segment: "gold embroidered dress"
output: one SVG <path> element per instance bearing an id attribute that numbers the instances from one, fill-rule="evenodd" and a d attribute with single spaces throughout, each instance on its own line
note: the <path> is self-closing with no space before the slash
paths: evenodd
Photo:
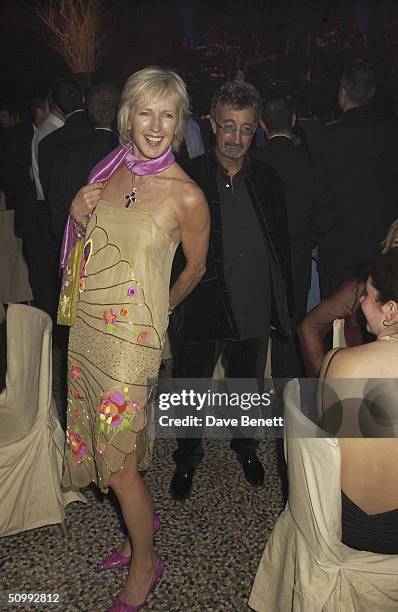
<path id="1" fill-rule="evenodd" d="M 118 207 L 101 199 L 90 220 L 86 231 L 76 319 L 70 333 L 68 357 L 68 384 L 67 439 L 63 483 L 66 488 L 84 487 L 93 481 L 106 493 L 112 475 L 123 467 L 128 454 L 136 451 L 139 469 L 144 470 L 149 466 L 153 445 L 149 396 L 153 394 L 160 363 L 163 343 L 168 321 L 169 287 L 171 267 L 177 244 L 173 243 L 151 213 L 135 208 Z"/>

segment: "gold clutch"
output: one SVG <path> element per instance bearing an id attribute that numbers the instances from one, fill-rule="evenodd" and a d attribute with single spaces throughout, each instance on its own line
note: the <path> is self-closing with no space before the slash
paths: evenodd
<path id="1" fill-rule="evenodd" d="M 77 305 L 79 292 L 79 285 L 82 266 L 82 262 L 85 242 L 83 238 L 77 242 L 72 251 L 64 271 L 57 314 L 57 323 L 61 325 L 71 326 L 75 323 Z"/>

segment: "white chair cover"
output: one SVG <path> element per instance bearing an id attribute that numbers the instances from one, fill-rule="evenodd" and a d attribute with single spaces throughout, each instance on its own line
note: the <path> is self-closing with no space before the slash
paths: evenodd
<path id="1" fill-rule="evenodd" d="M 333 322 L 333 348 L 346 348 L 347 346 L 344 330 L 345 326 L 345 319 L 335 319 Z"/>
<path id="2" fill-rule="evenodd" d="M 7 311 L 7 362 L 6 387 L 0 395 L 0 537 L 46 525 L 64 522 L 65 505 L 73 501 L 85 501 L 84 495 L 74 492 L 63 493 L 60 486 L 65 439 L 65 435 L 59 423 L 52 393 L 52 360 L 51 339 L 52 323 L 48 314 L 30 306 L 10 304 Z"/>
<path id="3" fill-rule="evenodd" d="M 0 243 L 1 247 L 0 264 L 0 302 L 5 303 L 13 303 L 31 301 L 33 297 L 29 282 L 27 266 L 22 253 L 22 239 L 16 237 L 14 231 L 14 210 L 8 210 L 6 211 L 0 211 Z"/>
<path id="4" fill-rule="evenodd" d="M 291 380 L 285 388 L 285 452 L 288 465 L 289 481 L 289 500 L 268 541 L 261 559 L 248 605 L 258 612 L 390 612 L 398 610 L 398 556 L 377 554 L 352 549 L 341 543 L 341 498 L 340 479 L 341 459 L 338 439 L 321 438 L 322 432 L 300 411 L 300 387 L 297 380 Z"/>

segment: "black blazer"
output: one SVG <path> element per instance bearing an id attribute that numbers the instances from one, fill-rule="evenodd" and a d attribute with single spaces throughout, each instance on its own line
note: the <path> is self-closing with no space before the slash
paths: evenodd
<path id="1" fill-rule="evenodd" d="M 211 217 L 211 229 L 205 274 L 198 285 L 186 299 L 177 307 L 171 319 L 170 332 L 172 339 L 190 342 L 208 341 L 219 339 L 239 340 L 239 332 L 233 315 L 229 293 L 224 272 L 222 238 L 222 206 L 216 182 L 217 163 L 213 152 L 209 152 L 193 159 L 185 165 L 184 169 L 203 191 L 208 203 Z M 248 160 L 249 171 L 246 186 L 254 206 L 270 255 L 272 295 L 272 322 L 282 333 L 289 334 L 289 319 L 286 294 L 286 284 L 291 284 L 290 256 L 285 205 L 281 181 L 272 168 L 256 160 Z M 177 251 L 173 266 L 172 276 L 173 282 L 186 264 L 181 245 Z"/>
<path id="2" fill-rule="evenodd" d="M 361 267 L 371 263 L 378 254 L 380 245 L 390 224 L 398 215 L 398 129 L 396 125 L 383 122 L 375 118 L 367 106 L 349 109 L 340 121 L 326 127 L 318 142 L 318 154 L 327 171 L 328 181 L 333 198 L 332 204 L 335 212 L 335 225 L 321 253 L 324 266 L 332 269 Z"/>
<path id="3" fill-rule="evenodd" d="M 320 167 L 311 160 L 303 146 L 295 146 L 289 138 L 282 136 L 275 136 L 268 141 L 266 145 L 252 150 L 251 155 L 257 159 L 272 166 L 282 180 L 285 196 L 292 263 L 293 282 L 295 303 L 295 312 L 294 321 L 296 325 L 306 314 L 307 298 L 311 283 L 312 248 L 318 243 L 320 235 L 325 233 L 332 228 L 332 217 L 330 203 L 330 195 L 326 186 L 325 176 Z"/>
<path id="4" fill-rule="evenodd" d="M 8 209 L 14 209 L 17 205 L 17 193 L 21 185 L 30 179 L 31 153 L 31 144 L 34 132 L 33 124 L 30 122 L 22 122 L 14 126 L 3 129 L 3 154 L 0 158 L 0 186 L 4 191 L 6 199 L 6 205 Z"/>
<path id="5" fill-rule="evenodd" d="M 48 199 L 50 214 L 51 231 L 58 242 L 62 241 L 64 228 L 72 200 L 81 187 L 87 183 L 90 172 L 96 164 L 118 146 L 118 137 L 112 132 L 100 129 L 94 131 L 87 137 L 79 141 L 60 146 L 58 150 L 58 156 L 54 163 L 49 181 L 48 194 Z"/>
<path id="6" fill-rule="evenodd" d="M 49 134 L 39 142 L 38 151 L 38 158 L 39 174 L 44 196 L 48 201 L 48 194 L 49 184 L 53 166 L 58 158 L 58 149 L 62 146 L 82 139 L 93 133 L 93 129 L 89 122 L 85 111 L 79 111 L 70 116 L 62 127 L 54 131 Z"/>

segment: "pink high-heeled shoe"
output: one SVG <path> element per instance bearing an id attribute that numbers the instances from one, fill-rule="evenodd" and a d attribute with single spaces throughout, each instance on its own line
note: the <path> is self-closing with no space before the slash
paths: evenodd
<path id="1" fill-rule="evenodd" d="M 127 566 L 130 562 L 132 556 L 126 556 L 121 553 L 117 550 L 115 550 L 101 562 L 96 565 L 95 568 L 98 571 L 110 569 L 114 569 Z M 153 531 L 154 535 L 159 531 L 160 527 L 160 519 L 158 515 L 154 515 L 153 524 Z"/>
<path id="2" fill-rule="evenodd" d="M 144 600 L 142 603 L 133 605 L 127 603 L 122 600 L 119 595 L 117 596 L 108 612 L 137 612 L 144 607 L 148 597 L 154 590 L 163 573 L 165 564 L 160 558 L 157 558 L 155 565 L 153 576 L 146 595 Z"/>

